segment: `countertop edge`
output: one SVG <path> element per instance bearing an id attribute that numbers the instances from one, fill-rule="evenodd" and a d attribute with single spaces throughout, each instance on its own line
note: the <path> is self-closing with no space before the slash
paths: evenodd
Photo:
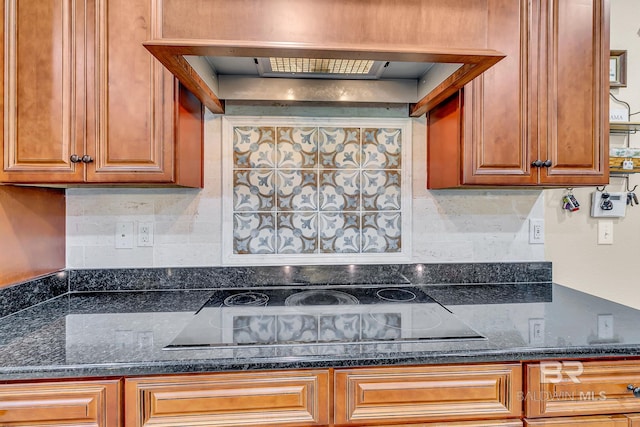
<path id="1" fill-rule="evenodd" d="M 511 349 L 509 351 L 491 350 L 468 351 L 463 354 L 438 352 L 428 355 L 389 356 L 389 359 L 379 358 L 351 359 L 329 358 L 325 356 L 283 360 L 278 358 L 247 359 L 243 361 L 213 359 L 209 360 L 167 361 L 150 361 L 135 363 L 86 364 L 78 365 L 6 367 L 0 369 L 0 380 L 20 380 L 65 379 L 99 377 L 123 377 L 226 372 L 241 372 L 251 370 L 277 370 L 376 367 L 478 363 L 516 363 L 558 359 L 628 359 L 640 357 L 640 346 L 630 345 L 611 348 L 575 347 L 571 348 Z"/>

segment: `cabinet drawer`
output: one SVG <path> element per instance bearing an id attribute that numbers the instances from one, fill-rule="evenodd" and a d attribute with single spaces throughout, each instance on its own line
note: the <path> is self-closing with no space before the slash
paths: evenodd
<path id="1" fill-rule="evenodd" d="M 383 427 L 523 427 L 523 422 L 519 420 L 484 420 L 480 421 L 469 421 L 447 422 L 424 423 L 414 424 L 396 424 L 390 425 L 384 424 Z M 371 427 L 368 423 L 366 427 Z"/>
<path id="2" fill-rule="evenodd" d="M 272 372 L 151 377 L 127 379 L 125 386 L 125 409 L 127 426 L 234 426 L 307 426 L 328 424 L 329 412 L 329 371 L 294 371 L 290 372 Z"/>
<path id="3" fill-rule="evenodd" d="M 525 399 L 525 413 L 527 417 L 542 417 L 588 415 L 640 412 L 640 398 L 635 398 L 632 392 L 627 389 L 628 385 L 640 386 L 640 361 L 577 362 L 573 361 L 558 362 L 554 361 L 526 365 L 527 388 Z"/>
<path id="4" fill-rule="evenodd" d="M 120 389 L 118 380 L 110 381 L 93 381 L 47 382 L 31 384 L 6 384 L 0 385 L 0 425 L 4 427 L 17 427 L 53 425 L 76 426 L 117 427 L 121 425 L 120 410 Z"/>
<path id="5" fill-rule="evenodd" d="M 578 426 L 585 427 L 626 427 L 628 426 L 626 417 L 620 416 L 590 416 L 588 417 L 576 417 L 556 418 L 532 420 L 525 420 L 525 427 L 574 427 Z"/>
<path id="6" fill-rule="evenodd" d="M 371 368 L 337 370 L 335 374 L 335 423 L 357 425 L 366 423 L 370 425 L 375 422 L 396 423 L 423 421 L 451 421 L 477 419 L 501 419 L 519 417 L 521 412 L 521 403 L 517 395 L 521 388 L 521 367 L 516 364 L 497 364 L 492 365 L 437 366 L 415 367 Z"/>

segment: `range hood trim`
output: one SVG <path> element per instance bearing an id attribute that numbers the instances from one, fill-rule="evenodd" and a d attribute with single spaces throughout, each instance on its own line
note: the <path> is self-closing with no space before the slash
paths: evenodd
<path id="1" fill-rule="evenodd" d="M 300 43 L 284 43 L 245 41 L 203 40 L 173 40 L 164 39 L 145 42 L 144 46 L 189 90 L 208 108 L 215 114 L 224 114 L 224 103 L 187 61 L 186 56 L 278 57 L 296 57 L 350 59 L 369 59 L 383 61 L 425 62 L 436 63 L 454 63 L 463 64 L 459 68 L 417 102 L 411 105 L 409 114 L 412 118 L 420 116 L 449 97 L 474 78 L 478 76 L 505 57 L 502 53 L 489 49 L 434 49 L 418 46 L 403 47 L 378 45 L 315 45 Z"/>

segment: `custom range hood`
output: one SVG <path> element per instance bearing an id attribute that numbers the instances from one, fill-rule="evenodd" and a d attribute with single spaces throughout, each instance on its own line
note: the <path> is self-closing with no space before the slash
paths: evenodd
<path id="1" fill-rule="evenodd" d="M 298 0 L 294 2 L 283 0 L 163 0 L 161 11 L 161 29 L 151 32 L 157 37 L 143 45 L 214 113 L 224 114 L 225 101 L 271 102 L 276 105 L 303 102 L 378 104 L 409 104 L 409 116 L 417 117 L 428 111 L 502 59 L 505 55 L 493 49 L 487 35 L 488 17 L 492 14 L 486 0 L 385 0 L 345 2 L 341 0 Z"/>
<path id="2" fill-rule="evenodd" d="M 499 52 L 488 50 L 443 51 L 423 50 L 404 50 L 360 47 L 347 49 L 339 47 L 300 47 L 234 42 L 193 42 L 187 45 L 182 42 L 159 41 L 145 43 L 146 48 L 214 113 L 224 113 L 224 100 L 251 101 L 303 102 L 307 101 L 351 103 L 406 103 L 410 105 L 409 116 L 416 117 L 422 115 L 503 58 Z M 267 67 L 271 65 L 285 64 L 290 67 L 279 72 Z M 338 67 L 336 72 L 329 72 L 327 67 Z M 354 67 L 356 72 L 348 73 Z"/>

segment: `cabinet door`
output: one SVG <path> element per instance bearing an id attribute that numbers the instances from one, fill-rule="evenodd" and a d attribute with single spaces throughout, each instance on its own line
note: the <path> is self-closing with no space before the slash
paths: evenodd
<path id="1" fill-rule="evenodd" d="M 628 427 L 640 427 L 640 414 L 629 414 L 631 415 L 626 415 L 628 422 Z"/>
<path id="2" fill-rule="evenodd" d="M 296 371 L 194 375 L 136 378 L 126 380 L 125 400 L 126 425 L 131 427 L 154 426 L 182 426 L 251 426 L 255 427 L 272 426 L 293 427 L 327 425 L 329 421 L 329 371 Z"/>
<path id="3" fill-rule="evenodd" d="M 86 165 L 87 182 L 126 183 L 174 182 L 173 124 L 174 89 L 172 77 L 143 46 L 143 42 L 161 36 L 161 0 L 87 0 L 89 20 L 87 66 L 88 93 L 87 104 L 88 113 L 86 154 L 93 158 L 93 162 Z"/>
<path id="4" fill-rule="evenodd" d="M 532 62 L 529 43 L 531 29 L 536 19 L 536 0 L 489 0 L 489 8 L 486 46 L 507 54 L 505 58 L 465 87 L 464 92 L 465 115 L 463 120 L 463 168 L 462 185 L 531 185 L 537 183 L 537 171 L 530 166 L 536 150 L 536 136 L 535 115 L 530 113 L 536 104 L 535 79 L 535 68 Z"/>
<path id="5" fill-rule="evenodd" d="M 589 417 L 570 417 L 530 420 L 525 420 L 525 427 L 574 427 L 578 426 L 591 427 L 628 427 L 627 420 L 622 416 L 591 416 Z"/>
<path id="6" fill-rule="evenodd" d="M 534 185 L 538 183 L 538 170 L 530 165 L 537 155 L 537 131 L 535 106 L 537 102 L 535 54 L 535 46 L 530 45 L 532 31 L 536 28 L 539 17 L 538 0 L 489 0 L 486 36 L 486 46 L 505 53 L 506 57 L 466 86 L 463 91 L 434 108 L 428 115 L 428 146 L 427 188 L 432 189 L 479 185 Z"/>
<path id="7" fill-rule="evenodd" d="M 551 160 L 552 167 L 540 169 L 540 183 L 556 185 L 603 184 L 608 183 L 608 95 L 609 27 L 609 0 L 543 0 L 541 4 L 540 59 L 539 139 L 541 160 Z"/>
<path id="8" fill-rule="evenodd" d="M 389 424 L 380 425 L 380 427 L 523 427 L 523 422 L 519 420 L 483 420 L 481 421 L 471 421 L 449 422 L 426 423 L 414 424 L 405 424 L 397 425 L 399 424 L 387 425 Z M 375 426 L 367 423 L 366 427 L 375 427 Z"/>
<path id="9" fill-rule="evenodd" d="M 84 22 L 85 0 L 6 0 L 1 5 L 3 17 L 0 30 L 4 37 L 4 43 L 0 44 L 0 70 L 3 74 L 4 84 L 0 87 L 2 103 L 0 125 L 3 129 L 3 167 L 0 171 L 0 181 L 22 183 L 54 182 L 77 182 L 83 180 L 84 168 L 69 161 L 71 154 L 81 154 L 84 141 Z"/>
<path id="10" fill-rule="evenodd" d="M 6 384 L 0 385 L 0 425 L 4 427 L 61 426 L 73 426 L 118 427 L 122 425 L 120 406 L 120 380 L 106 380 L 104 381 L 84 381 L 48 382 L 29 384 Z"/>

